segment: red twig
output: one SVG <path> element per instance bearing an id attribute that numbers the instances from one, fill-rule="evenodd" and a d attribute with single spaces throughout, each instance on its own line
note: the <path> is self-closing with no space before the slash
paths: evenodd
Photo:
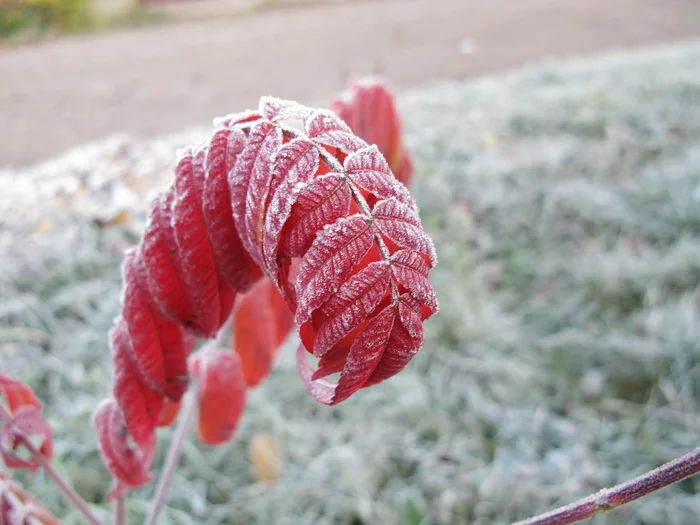
<path id="1" fill-rule="evenodd" d="M 526 520 L 518 522 L 513 525 L 566 525 L 587 519 L 635 500 L 700 472 L 700 446 L 689 453 L 631 480 L 610 488 L 604 489 L 588 497 L 571 504 Z"/>

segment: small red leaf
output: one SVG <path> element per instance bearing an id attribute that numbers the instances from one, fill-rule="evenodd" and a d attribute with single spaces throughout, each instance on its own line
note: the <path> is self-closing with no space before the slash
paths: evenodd
<path id="1" fill-rule="evenodd" d="M 124 319 L 118 318 L 109 334 L 112 357 L 114 368 L 114 381 L 113 390 L 115 398 L 124 414 L 125 424 L 136 443 L 143 445 L 151 441 L 163 407 L 163 396 L 153 390 L 143 381 L 138 373 L 138 368 L 133 358 L 134 353 Z"/>
<path id="2" fill-rule="evenodd" d="M 199 335 L 206 337 L 214 337 L 220 325 L 221 318 L 217 269 L 202 213 L 200 195 L 197 193 L 192 153 L 186 153 L 177 165 L 175 183 L 175 196 L 172 209 L 172 224 L 179 257 L 181 261 L 183 273 L 182 277 L 191 307 L 196 316 L 190 329 Z"/>
<path id="3" fill-rule="evenodd" d="M 294 257 L 301 256 L 310 246 L 320 229 L 348 213 L 352 196 L 350 188 L 343 176 L 335 173 L 330 173 L 318 177 L 301 189 L 292 210 L 289 218 L 282 232 L 282 240 L 280 244 L 280 253 L 287 257 Z"/>
<path id="4" fill-rule="evenodd" d="M 375 206 L 373 212 L 377 226 L 380 231 L 400 247 L 407 248 L 426 254 L 431 268 L 435 266 L 437 259 L 434 246 L 432 241 L 422 228 L 419 217 L 415 211 L 394 198 L 379 201 Z"/>
<path id="5" fill-rule="evenodd" d="M 231 286 L 240 291 L 248 289 L 261 273 L 243 247 L 234 221 L 229 188 L 228 175 L 232 169 L 238 156 L 244 148 L 247 140 L 245 134 L 239 129 L 222 128 L 216 131 L 210 142 L 205 163 L 206 176 L 202 201 L 202 208 L 213 252 L 221 273 Z"/>
<path id="6" fill-rule="evenodd" d="M 181 403 L 166 399 L 157 425 L 159 427 L 167 427 L 171 425 L 176 420 L 179 413 L 181 407 Z"/>
<path id="7" fill-rule="evenodd" d="M 246 399 L 246 387 L 239 356 L 231 350 L 216 349 L 194 354 L 190 357 L 190 371 L 194 379 L 200 380 L 199 395 L 198 435 L 203 444 L 219 444 L 233 439 Z"/>
<path id="8" fill-rule="evenodd" d="M 393 95 L 384 83 L 376 79 L 370 78 L 352 84 L 340 96 L 331 101 L 330 107 L 335 112 L 349 125 L 353 132 L 369 144 L 375 144 L 388 161 L 392 171 L 398 180 L 406 186 L 410 185 L 413 168 L 411 158 L 402 141 L 400 119 L 395 104 Z"/>
<path id="9" fill-rule="evenodd" d="M 390 339 L 381 358 L 374 371 L 363 386 L 369 386 L 376 384 L 394 375 L 403 369 L 416 354 L 422 345 L 423 341 L 423 333 L 422 320 L 419 312 L 415 310 L 417 302 L 408 297 L 402 296 L 399 306 L 399 318 L 401 322 L 395 322 Z"/>
<path id="10" fill-rule="evenodd" d="M 333 404 L 341 402 L 349 397 L 365 384 L 378 365 L 389 342 L 394 323 L 396 307 L 389 305 L 372 319 L 358 335 L 351 346 L 333 397 Z"/>
<path id="11" fill-rule="evenodd" d="M 277 255 L 281 231 L 288 218 L 297 199 L 300 188 L 307 184 L 318 170 L 319 166 L 319 154 L 314 144 L 307 139 L 297 138 L 283 145 L 278 152 L 274 164 L 272 181 L 275 186 L 271 189 L 265 221 L 263 243 L 264 256 L 269 275 L 277 275 L 277 284 L 281 288 L 277 265 Z"/>
<path id="12" fill-rule="evenodd" d="M 117 488 L 113 494 L 118 494 L 126 488 L 137 488 L 151 481 L 150 467 L 153 457 L 155 445 L 155 439 L 153 438 L 139 447 L 133 447 L 129 445 L 129 436 L 123 415 L 115 401 L 110 399 L 102 402 L 92 417 L 98 434 L 98 442 L 101 455 L 106 466 L 117 482 Z"/>
<path id="13" fill-rule="evenodd" d="M 41 439 L 41 444 L 37 447 L 39 452 L 47 461 L 53 457 L 53 442 L 51 428 L 41 414 L 40 407 L 26 404 L 18 407 L 12 414 L 9 421 L 4 421 L 0 426 L 0 452 L 8 468 L 24 468 L 34 471 L 41 466 L 39 458 L 32 456 L 25 460 L 16 453 L 21 446 L 23 440 Z"/>
<path id="14" fill-rule="evenodd" d="M 423 258 L 418 253 L 408 250 L 401 250 L 392 255 L 392 272 L 398 282 L 402 284 L 415 298 L 430 309 L 431 313 L 436 313 L 438 310 L 437 298 L 433 288 L 428 279 L 428 275 L 430 268 Z"/>
<path id="15" fill-rule="evenodd" d="M 229 175 L 229 184 L 233 215 L 243 246 L 252 258 L 259 264 L 261 255 L 257 247 L 257 231 L 249 232 L 247 215 L 249 207 L 257 207 L 260 203 L 254 201 L 253 196 L 258 194 L 269 177 L 271 172 L 272 155 L 281 144 L 281 131 L 268 120 L 261 120 L 252 124 L 245 147 L 239 155 Z"/>
<path id="16" fill-rule="evenodd" d="M 308 136 L 318 143 L 331 146 L 337 148 L 346 154 L 351 153 L 367 146 L 363 140 L 355 135 L 349 127 L 335 114 L 331 111 L 327 110 L 318 110 L 306 121 L 306 131 Z"/>
<path id="17" fill-rule="evenodd" d="M 331 297 L 320 310 L 325 320 L 318 330 L 313 349 L 314 355 L 320 357 L 327 353 L 334 345 L 360 325 L 372 312 L 379 304 L 387 293 L 390 281 L 389 265 L 383 261 L 377 261 L 370 264 L 345 282 L 338 292 Z"/>
<path id="18" fill-rule="evenodd" d="M 381 199 L 394 198 L 412 210 L 417 210 L 416 204 L 406 187 L 394 177 L 387 162 L 377 147 L 373 145 L 362 149 L 349 155 L 345 160 L 344 167 L 347 174 L 359 187 Z"/>
<path id="19" fill-rule="evenodd" d="M 0 394 L 4 394 L 7 400 L 9 409 L 11 413 L 15 412 L 20 406 L 32 406 L 40 408 L 41 404 L 29 386 L 9 376 L 4 374 L 0 370 Z"/>
<path id="20" fill-rule="evenodd" d="M 184 325 L 194 323 L 195 314 L 189 302 L 182 278 L 183 272 L 171 224 L 172 214 L 171 206 L 175 195 L 171 189 L 156 198 L 151 206 L 140 250 L 146 267 L 148 288 L 152 298 L 162 312 L 168 317 Z"/>
<path id="21" fill-rule="evenodd" d="M 259 106 L 259 111 L 262 116 L 274 122 L 289 120 L 306 120 L 311 116 L 312 112 L 309 108 L 301 105 L 294 101 L 280 99 L 275 97 L 263 96 L 260 101 Z"/>
<path id="22" fill-rule="evenodd" d="M 353 268 L 357 265 L 373 244 L 374 236 L 370 222 L 362 214 L 356 214 L 349 217 L 344 217 L 321 230 L 300 264 L 297 282 L 297 308 L 295 320 L 299 326 L 307 321 L 313 311 L 322 305 L 331 295 L 335 293 Z"/>
<path id="23" fill-rule="evenodd" d="M 271 280 L 264 278 L 246 293 L 240 296 L 233 315 L 233 348 L 241 358 L 243 374 L 247 385 L 252 388 L 268 375 L 277 351 L 293 327 L 293 316 L 284 300 L 279 294 Z"/>

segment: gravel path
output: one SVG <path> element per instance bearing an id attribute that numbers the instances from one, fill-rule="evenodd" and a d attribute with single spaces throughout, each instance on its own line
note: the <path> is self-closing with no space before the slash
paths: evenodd
<path id="1" fill-rule="evenodd" d="M 0 142 L 0 166 L 19 166 L 47 158 L 70 147 L 120 132 L 151 136 L 210 122 L 212 117 L 255 105 L 261 94 L 272 94 L 311 103 L 327 100 L 350 76 L 380 72 L 401 89 L 430 81 L 472 76 L 509 68 L 531 61 L 700 36 L 700 3 L 695 0 L 491 0 L 386 0 L 351 2 L 290 9 L 273 9 L 244 16 L 221 16 L 140 29 L 62 39 L 16 49 L 0 49 L 0 122 L 4 125 Z"/>

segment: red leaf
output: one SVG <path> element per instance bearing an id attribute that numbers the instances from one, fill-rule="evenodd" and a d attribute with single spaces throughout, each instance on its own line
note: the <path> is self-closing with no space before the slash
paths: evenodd
<path id="1" fill-rule="evenodd" d="M 370 264 L 345 282 L 341 288 L 321 307 L 321 312 L 325 320 L 318 329 L 313 350 L 314 355 L 321 357 L 329 351 L 334 345 L 360 325 L 374 310 L 386 295 L 390 281 L 389 265 L 383 261 L 378 261 Z"/>
<path id="2" fill-rule="evenodd" d="M 198 437 L 204 444 L 219 444 L 233 439 L 246 399 L 246 387 L 239 356 L 230 350 L 217 349 L 195 354 L 190 358 L 190 371 L 193 377 L 200 381 L 199 394 Z"/>
<path id="3" fill-rule="evenodd" d="M 370 144 L 375 144 L 388 161 L 392 171 L 398 180 L 406 186 L 410 186 L 413 168 L 411 158 L 402 141 L 400 120 L 395 104 L 393 95 L 384 83 L 376 79 L 368 78 L 361 81 L 352 83 L 341 95 L 331 101 L 330 106 L 349 126 L 353 132 Z"/>
<path id="4" fill-rule="evenodd" d="M 239 129 L 224 128 L 216 131 L 210 141 L 205 163 L 206 176 L 205 180 L 202 209 L 214 255 L 223 276 L 236 290 L 245 292 L 262 273 L 244 249 L 234 222 L 228 179 L 228 175 L 232 170 L 236 160 L 246 144 L 246 135 Z"/>
<path id="5" fill-rule="evenodd" d="M 282 239 L 280 245 L 280 251 L 283 256 L 290 257 L 297 257 L 302 255 L 310 246 L 320 229 L 348 213 L 352 196 L 350 188 L 343 176 L 335 173 L 331 173 L 318 177 L 301 189 L 292 210 L 289 218 L 282 232 Z"/>
<path id="6" fill-rule="evenodd" d="M 51 428 L 41 414 L 40 408 L 33 405 L 26 404 L 18 407 L 12 414 L 9 421 L 4 421 L 0 426 L 0 452 L 8 468 L 25 468 L 33 471 L 40 467 L 39 458 L 32 456 L 25 460 L 16 454 L 24 439 L 31 440 L 35 438 L 42 440 L 37 450 L 48 461 L 53 457 L 53 442 Z"/>
<path id="7" fill-rule="evenodd" d="M 4 394 L 7 399 L 9 409 L 11 413 L 15 412 L 20 406 L 33 406 L 39 408 L 41 407 L 41 403 L 36 397 L 31 388 L 25 384 L 9 376 L 4 374 L 0 370 L 0 394 Z"/>
<path id="8" fill-rule="evenodd" d="M 297 282 L 297 308 L 295 320 L 299 326 L 308 320 L 314 310 L 320 307 L 340 286 L 344 282 L 351 271 L 368 251 L 374 242 L 374 234 L 369 221 L 361 213 L 341 218 L 334 223 L 321 230 L 300 264 Z"/>
<path id="9" fill-rule="evenodd" d="M 388 199 L 393 198 L 400 202 L 410 209 L 417 210 L 415 203 L 406 187 L 395 178 L 390 169 L 389 165 L 377 147 L 373 145 L 362 149 L 349 155 L 345 160 L 344 167 L 347 174 L 359 187 L 381 199 Z"/>
<path id="10" fill-rule="evenodd" d="M 435 266 L 437 258 L 432 240 L 423 230 L 418 216 L 416 212 L 397 200 L 391 198 L 377 202 L 373 214 L 376 223 L 381 232 L 399 246 L 420 252 L 426 255 L 431 268 Z"/>
<path id="11" fill-rule="evenodd" d="M 346 154 L 351 153 L 367 146 L 365 142 L 354 134 L 350 128 L 331 111 L 325 110 L 318 110 L 306 121 L 306 134 L 316 142 L 331 146 L 337 148 Z"/>
<path id="12" fill-rule="evenodd" d="M 181 407 L 181 403 L 166 399 L 157 425 L 159 427 L 167 427 L 171 425 L 176 420 L 179 413 Z"/>
<path id="13" fill-rule="evenodd" d="M 252 388 L 268 375 L 277 351 L 288 335 L 293 325 L 293 316 L 284 300 L 279 294 L 273 283 L 268 279 L 263 279 L 245 294 L 240 295 L 233 316 L 233 349 L 241 356 L 243 374 L 247 385 Z"/>
<path id="14" fill-rule="evenodd" d="M 434 291 L 428 279 L 428 273 L 430 268 L 423 258 L 417 253 L 409 250 L 401 250 L 392 255 L 392 272 L 397 281 L 405 287 L 413 296 L 416 299 L 429 308 L 431 313 L 436 313 L 438 309 L 437 299 Z"/>
<path id="15" fill-rule="evenodd" d="M 208 236 L 202 210 L 200 197 L 196 188 L 192 153 L 187 153 L 180 161 L 176 169 L 175 188 L 175 196 L 172 209 L 172 225 L 183 272 L 181 277 L 186 290 L 191 309 L 196 314 L 192 324 L 189 328 L 199 335 L 213 338 L 221 324 L 221 308 L 216 264 Z"/>
<path id="16" fill-rule="evenodd" d="M 136 443 L 142 446 L 152 440 L 156 426 L 160 418 L 164 402 L 163 396 L 149 387 L 142 379 L 138 372 L 138 367 L 133 358 L 134 352 L 124 319 L 119 318 L 110 332 L 110 345 L 114 367 L 114 383 L 113 390 L 115 398 L 124 414 L 125 424 Z"/>
<path id="17" fill-rule="evenodd" d="M 113 496 L 119 493 L 126 488 L 137 488 L 151 481 L 150 467 L 153 457 L 155 446 L 155 439 L 153 438 L 139 447 L 129 446 L 129 435 L 122 412 L 112 399 L 101 402 L 93 416 L 93 422 L 98 434 L 98 442 L 101 455 L 106 466 L 117 482 L 117 488 L 113 494 Z"/>
<path id="18" fill-rule="evenodd" d="M 275 122 L 287 120 L 306 120 L 311 116 L 312 112 L 309 108 L 301 105 L 294 101 L 280 99 L 275 97 L 265 96 L 261 98 L 259 105 L 259 112 L 265 118 Z"/>
<path id="19" fill-rule="evenodd" d="M 165 315 L 183 325 L 192 325 L 195 320 L 195 314 L 190 305 L 185 291 L 182 277 L 183 271 L 171 224 L 172 214 L 171 209 L 174 193 L 171 189 L 157 197 L 152 204 L 140 249 L 144 261 L 147 274 L 148 289 L 153 300 Z"/>
<path id="20" fill-rule="evenodd" d="M 299 188 L 307 184 L 318 170 L 319 166 L 319 153 L 313 143 L 303 138 L 297 138 L 283 145 L 278 152 L 275 160 L 273 180 L 277 184 L 272 193 L 265 220 L 263 243 L 265 261 L 269 274 L 278 276 L 276 281 L 281 290 L 277 268 L 277 255 L 281 231 L 288 219 L 299 194 Z"/>
<path id="21" fill-rule="evenodd" d="M 261 261 L 261 254 L 258 248 L 258 236 L 263 233 L 256 230 L 250 232 L 248 226 L 252 219 L 247 218 L 249 214 L 255 214 L 248 209 L 261 205 L 253 198 L 260 194 L 269 178 L 271 171 L 272 156 L 281 144 L 281 131 L 267 120 L 260 120 L 252 125 L 244 148 L 239 155 L 233 168 L 229 175 L 229 183 L 234 219 L 244 247 L 250 256 L 260 265 Z"/>

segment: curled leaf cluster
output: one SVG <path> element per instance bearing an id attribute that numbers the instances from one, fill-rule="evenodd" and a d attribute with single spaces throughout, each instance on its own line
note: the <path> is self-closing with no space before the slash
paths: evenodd
<path id="1" fill-rule="evenodd" d="M 326 404 L 340 403 L 361 388 L 376 384 L 402 370 L 423 343 L 423 321 L 439 308 L 427 275 L 437 262 L 432 241 L 422 229 L 417 207 L 405 186 L 397 180 L 378 147 L 367 143 L 332 111 L 312 109 L 290 101 L 264 97 L 256 110 L 218 119 L 210 139 L 181 153 L 172 187 L 153 200 L 141 244 L 126 255 L 122 268 L 124 287 L 121 313 L 109 335 L 115 371 L 114 402 L 96 418 L 103 428 L 125 429 L 145 459 L 151 456 L 155 427 L 171 420 L 189 381 L 187 357 L 197 337 L 213 338 L 234 311 L 241 362 L 229 362 L 219 353 L 214 361 L 227 364 L 231 370 L 230 396 L 239 389 L 238 384 L 254 385 L 265 375 L 272 357 L 269 348 L 277 347 L 294 324 L 302 341 L 297 354 L 300 373 L 312 396 Z M 200 420 L 200 437 L 211 442 L 232 435 L 233 429 L 212 428 Z M 210 407 L 225 406 L 225 387 L 218 381 L 210 396 Z M 191 361 L 189 371 L 205 378 L 211 355 Z M 261 305 L 270 307 L 271 320 L 255 334 L 255 324 L 260 317 Z M 257 338 L 270 340 L 262 346 L 268 354 L 261 360 L 253 342 Z M 405 169 L 407 157 L 399 145 L 393 154 Z M 315 371 L 307 361 L 307 352 L 319 360 Z"/>

